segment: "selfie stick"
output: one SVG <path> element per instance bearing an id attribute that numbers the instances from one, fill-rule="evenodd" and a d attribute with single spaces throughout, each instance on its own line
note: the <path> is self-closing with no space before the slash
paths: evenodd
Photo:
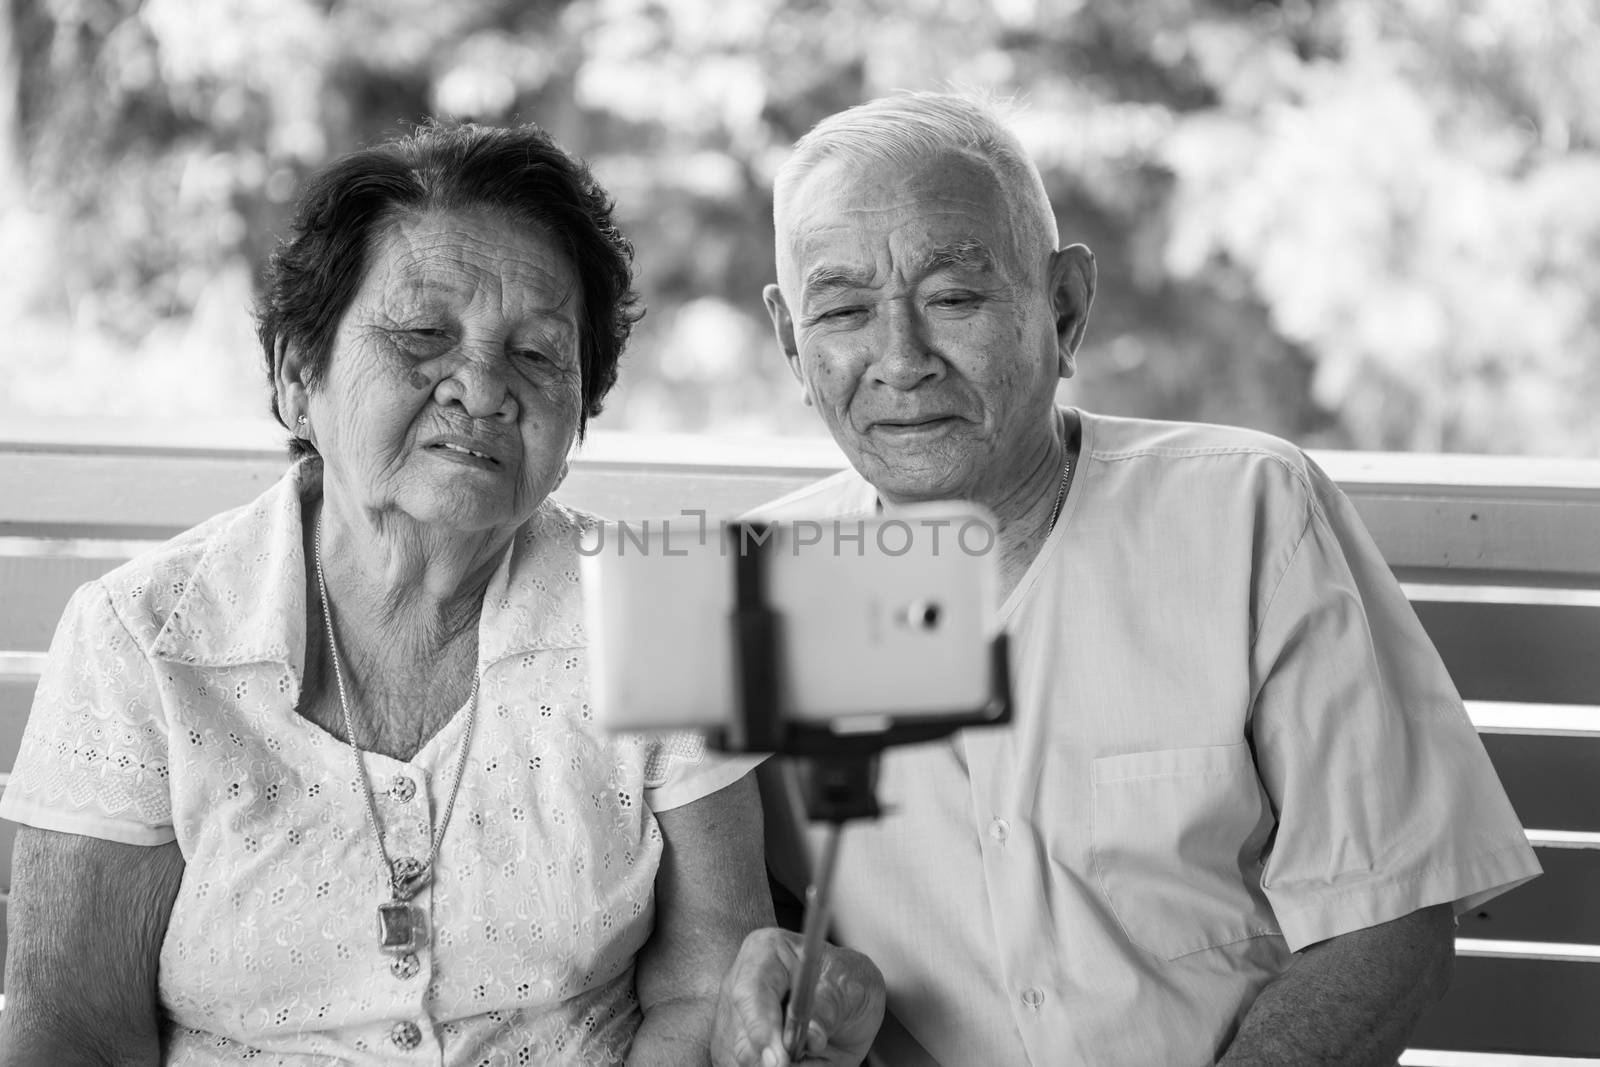
<path id="1" fill-rule="evenodd" d="M 798 1064 L 804 1054 L 824 948 L 832 881 L 844 822 L 852 819 L 875 818 L 882 814 L 874 790 L 879 756 L 886 746 L 936 739 L 969 725 L 1006 723 L 1010 717 L 1009 660 L 1005 633 L 997 634 L 991 644 L 991 696 L 986 705 L 967 717 L 943 716 L 927 720 L 900 721 L 871 732 L 839 733 L 824 723 L 792 723 L 781 714 L 778 651 L 782 638 L 782 620 L 766 599 L 766 565 L 770 528 L 762 522 L 727 523 L 724 535 L 733 542 L 735 603 L 731 618 L 740 711 L 727 731 L 726 747 L 735 751 L 766 751 L 797 757 L 807 814 L 811 821 L 829 823 L 817 872 L 806 892 L 800 964 L 788 1007 L 786 1048 L 791 1061 Z"/>
<path id="2" fill-rule="evenodd" d="M 808 818 L 828 823 L 819 863 L 805 895 L 800 962 L 788 1008 L 786 1049 L 793 1064 L 803 1059 L 823 954 L 831 901 L 831 889 L 844 823 L 849 819 L 876 818 L 881 812 L 873 789 L 880 752 L 877 748 L 840 752 L 813 752 L 798 757 Z"/>
<path id="3" fill-rule="evenodd" d="M 816 988 L 820 976 L 821 962 L 828 919 L 831 883 L 842 831 L 842 823 L 834 822 L 829 825 L 818 872 L 806 892 L 800 964 L 788 1010 L 786 1049 L 792 1062 L 798 1063 L 804 1055 Z"/>

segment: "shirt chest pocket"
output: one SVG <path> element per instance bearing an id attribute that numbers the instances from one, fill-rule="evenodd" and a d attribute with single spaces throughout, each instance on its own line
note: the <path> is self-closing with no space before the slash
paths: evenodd
<path id="1" fill-rule="evenodd" d="M 1097 885 L 1130 942 L 1166 960 L 1255 937 L 1280 934 L 1260 884 L 1264 853 L 1274 823 L 1270 805 L 1257 777 L 1249 747 L 1243 744 L 1149 751 L 1098 758 L 1092 764 L 1092 848 Z"/>

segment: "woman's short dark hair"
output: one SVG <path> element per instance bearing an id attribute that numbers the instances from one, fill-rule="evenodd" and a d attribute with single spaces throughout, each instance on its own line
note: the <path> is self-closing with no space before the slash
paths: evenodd
<path id="1" fill-rule="evenodd" d="M 396 217 L 423 212 L 486 209 L 549 233 L 560 244 L 576 270 L 582 293 L 580 344 L 583 407 L 580 416 L 580 438 L 616 380 L 621 353 L 640 311 L 632 282 L 632 247 L 613 222 L 613 202 L 582 161 L 563 152 L 546 132 L 533 125 L 499 129 L 467 123 L 430 123 L 409 134 L 342 157 L 310 177 L 299 196 L 288 233 L 267 263 L 256 317 L 276 416 L 287 427 L 275 393 L 277 360 L 289 345 L 303 353 L 306 385 L 315 385 L 326 368 L 339 323 L 363 281 L 376 240 Z M 295 458 L 314 451 L 309 442 L 295 436 L 289 448 Z"/>

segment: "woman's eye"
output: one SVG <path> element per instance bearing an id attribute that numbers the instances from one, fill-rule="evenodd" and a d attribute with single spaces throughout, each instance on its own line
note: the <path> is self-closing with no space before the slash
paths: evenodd
<path id="1" fill-rule="evenodd" d="M 581 374 L 576 356 L 564 353 L 560 347 L 547 348 L 520 348 L 512 350 L 511 357 L 514 366 L 526 377 L 547 383 L 566 382 L 577 379 Z"/>
<path id="2" fill-rule="evenodd" d="M 414 349 L 424 349 L 433 350 L 448 342 L 450 336 L 448 330 L 441 326 L 426 325 L 408 327 L 397 332 L 402 343 Z"/>
<path id="3" fill-rule="evenodd" d="M 979 299 L 976 294 L 965 292 L 940 294 L 931 301 L 934 307 L 949 309 L 968 307 L 977 303 Z"/>

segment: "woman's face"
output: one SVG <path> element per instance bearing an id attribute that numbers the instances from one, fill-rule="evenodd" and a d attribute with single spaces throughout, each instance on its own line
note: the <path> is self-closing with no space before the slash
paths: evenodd
<path id="1" fill-rule="evenodd" d="M 468 531 L 515 527 L 525 520 L 558 483 L 579 423 L 582 402 L 579 345 L 582 292 L 568 257 L 543 232 L 484 213 L 446 212 L 403 218 L 376 239 L 366 276 L 339 325 L 326 371 L 307 399 L 313 439 L 324 460 L 326 489 L 380 520 L 396 511 L 426 525 Z"/>

